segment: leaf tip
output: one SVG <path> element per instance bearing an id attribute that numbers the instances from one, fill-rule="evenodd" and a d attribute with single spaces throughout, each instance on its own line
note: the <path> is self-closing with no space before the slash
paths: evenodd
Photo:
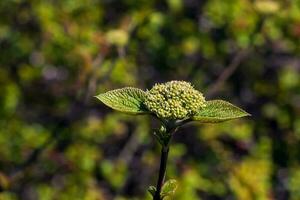
<path id="1" fill-rule="evenodd" d="M 95 97 L 107 106 L 113 109 L 124 113 L 131 114 L 146 114 L 147 110 L 142 107 L 145 95 L 143 91 L 137 88 L 127 87 L 119 89 L 111 90 L 107 92 L 94 96 Z"/>
<path id="2" fill-rule="evenodd" d="M 205 123 L 216 123 L 237 119 L 239 118 L 251 116 L 251 114 L 240 108 L 226 101 L 222 100 L 212 100 L 206 102 L 206 107 L 200 110 L 193 118 L 193 120 Z"/>
<path id="3" fill-rule="evenodd" d="M 104 103 L 102 98 L 103 94 L 99 94 L 94 96 L 93 97 L 99 100 L 103 103 Z"/>
<path id="4" fill-rule="evenodd" d="M 253 115 L 245 111 L 245 117 L 251 117 Z"/>
<path id="5" fill-rule="evenodd" d="M 236 108 L 240 109 L 241 113 L 240 117 L 250 117 L 253 115 L 244 110 L 238 107 Z"/>

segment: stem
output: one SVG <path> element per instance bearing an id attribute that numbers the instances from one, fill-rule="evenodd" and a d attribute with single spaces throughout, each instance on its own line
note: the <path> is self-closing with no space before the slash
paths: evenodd
<path id="1" fill-rule="evenodd" d="M 162 185 L 163 187 L 163 184 L 166 172 L 166 168 L 168 156 L 169 150 L 169 146 L 162 146 L 161 155 L 160 167 L 158 180 L 156 190 L 156 192 L 154 196 L 153 200 L 162 200 L 160 196 Z"/>

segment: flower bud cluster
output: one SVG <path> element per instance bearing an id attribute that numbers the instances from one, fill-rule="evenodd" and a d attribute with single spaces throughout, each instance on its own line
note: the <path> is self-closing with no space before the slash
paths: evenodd
<path id="1" fill-rule="evenodd" d="M 162 84 L 156 84 L 151 90 L 147 91 L 145 102 L 146 107 L 152 112 L 156 114 L 159 118 L 170 119 L 181 119 L 186 118 L 195 114 L 200 108 L 205 107 L 205 99 L 202 93 L 194 89 L 190 83 L 183 81 L 172 81 Z"/>

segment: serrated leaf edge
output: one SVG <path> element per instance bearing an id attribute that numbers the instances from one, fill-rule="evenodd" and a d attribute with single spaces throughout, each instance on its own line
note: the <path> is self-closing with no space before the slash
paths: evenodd
<path id="1" fill-rule="evenodd" d="M 205 116 L 201 117 L 201 115 L 195 115 L 191 117 L 193 121 L 196 121 L 202 123 L 218 123 L 223 122 L 240 118 L 244 117 L 251 116 L 251 114 L 242 109 L 235 105 L 229 102 L 223 100 L 217 99 L 213 100 L 207 101 L 208 102 L 216 101 L 229 105 L 238 110 L 243 114 L 237 115 L 239 116 L 227 117 L 221 117 L 219 118 Z M 214 118 L 215 118 L 216 121 L 214 121 Z"/>
<path id="2" fill-rule="evenodd" d="M 111 108 L 117 111 L 129 114 L 146 114 L 150 113 L 145 107 L 144 110 L 132 111 L 125 111 L 116 107 L 115 107 L 107 102 L 107 100 L 109 100 L 106 96 L 110 93 L 111 93 L 123 90 L 131 90 L 135 92 L 137 92 L 141 94 L 142 95 L 137 97 L 139 98 L 145 98 L 146 95 L 144 91 L 138 88 L 130 87 L 126 87 L 118 89 L 108 91 L 95 96 L 93 96 L 102 102 L 102 103 Z M 134 103 L 136 102 L 130 102 L 136 105 L 137 107 L 141 108 L 140 106 L 144 107 L 143 102 L 144 101 L 141 101 L 142 105 L 138 105 Z M 125 94 L 120 93 L 119 95 L 123 96 Z M 138 100 L 139 102 L 139 99 L 135 99 Z M 130 97 L 133 98 L 135 97 Z M 143 100 L 145 99 L 141 99 Z M 143 97 L 142 96 L 143 94 Z"/>

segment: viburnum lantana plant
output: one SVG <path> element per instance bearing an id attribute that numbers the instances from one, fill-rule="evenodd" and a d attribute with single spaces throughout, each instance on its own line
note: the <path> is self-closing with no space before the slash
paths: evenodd
<path id="1" fill-rule="evenodd" d="M 250 114 L 226 101 L 220 100 L 214 100 L 206 101 L 202 93 L 195 89 L 190 83 L 183 81 L 172 81 L 160 84 L 155 84 L 152 89 L 145 91 L 137 88 L 127 87 L 106 92 L 97 96 L 96 97 L 102 102 L 113 109 L 130 114 L 148 114 L 157 118 L 161 123 L 161 128 L 154 130 L 154 135 L 162 147 L 161 152 L 160 168 L 156 187 L 152 186 L 149 187 L 149 191 L 153 197 L 153 200 L 162 200 L 173 195 L 177 187 L 176 180 L 172 179 L 165 182 L 166 167 L 167 161 L 171 138 L 179 127 L 189 122 L 194 121 L 202 123 L 217 123 L 239 118 L 251 115 Z"/>

